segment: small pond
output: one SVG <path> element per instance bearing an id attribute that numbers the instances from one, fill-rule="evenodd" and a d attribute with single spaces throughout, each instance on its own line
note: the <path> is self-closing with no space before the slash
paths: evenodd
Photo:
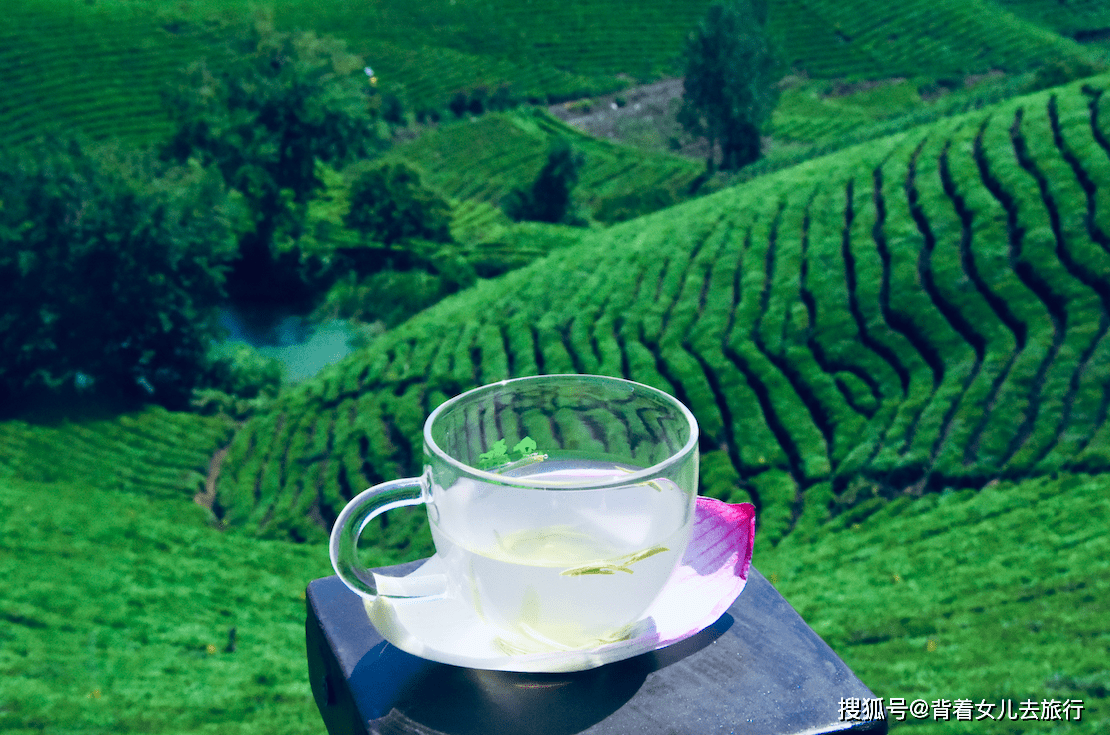
<path id="1" fill-rule="evenodd" d="M 261 353 L 280 362 L 283 369 L 283 382 L 292 383 L 312 376 L 325 366 L 339 361 L 353 350 L 352 343 L 359 333 L 346 321 L 337 319 L 319 323 L 310 321 L 307 314 L 296 312 L 288 308 L 271 305 L 233 304 L 220 309 L 220 323 L 227 333 L 226 342 L 243 342 L 255 348 Z"/>

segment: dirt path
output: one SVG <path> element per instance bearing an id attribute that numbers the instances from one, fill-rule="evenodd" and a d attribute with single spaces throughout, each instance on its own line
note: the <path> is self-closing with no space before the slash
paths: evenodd
<path id="1" fill-rule="evenodd" d="M 704 160 L 704 143 L 690 140 L 683 132 L 676 119 L 683 92 L 683 78 L 669 78 L 650 84 L 633 87 L 609 95 L 550 106 L 550 114 L 590 135 L 650 150 L 664 151 Z"/>
<path id="2" fill-rule="evenodd" d="M 192 500 L 210 511 L 213 509 L 216 496 L 216 483 L 224 460 L 230 447 L 230 444 L 215 452 L 210 460 L 205 482 L 204 490 L 197 493 Z"/>

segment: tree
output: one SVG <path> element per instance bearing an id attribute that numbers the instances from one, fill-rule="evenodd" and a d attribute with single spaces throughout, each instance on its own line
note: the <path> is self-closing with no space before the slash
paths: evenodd
<path id="1" fill-rule="evenodd" d="M 777 101 L 777 64 L 766 30 L 766 5 L 764 0 L 730 0 L 723 4 L 713 4 L 695 31 L 691 32 L 685 48 L 686 68 L 683 101 L 677 120 L 689 134 L 707 139 L 709 147 L 707 168 L 713 171 L 716 144 L 721 146 L 721 169 L 735 169 L 757 160 L 761 153 L 761 133 Z"/>
<path id="2" fill-rule="evenodd" d="M 230 41 L 227 55 L 220 63 L 198 62 L 189 67 L 178 84 L 166 93 L 165 99 L 175 130 L 163 149 L 167 158 L 180 162 L 193 158 L 218 168 L 228 185 L 242 194 L 253 216 L 251 226 L 242 236 L 231 285 L 244 298 L 265 299 L 270 293 L 285 299 L 298 284 L 289 282 L 299 257 L 291 253 L 283 271 L 276 262 L 275 245 L 287 245 L 298 237 L 307 204 L 322 183 L 316 174 L 318 160 L 337 166 L 367 155 L 377 142 L 376 123 L 370 109 L 363 61 L 347 52 L 342 41 L 317 36 L 310 32 L 279 33 L 266 20 L 259 20 Z"/>
<path id="3" fill-rule="evenodd" d="M 552 223 L 581 224 L 574 214 L 573 190 L 578 180 L 578 171 L 584 163 L 584 157 L 573 149 L 565 139 L 557 138 L 550 148 L 546 162 L 529 190 L 515 189 L 508 194 L 502 206 L 507 215 L 515 221 L 528 220 Z"/>
<path id="4" fill-rule="evenodd" d="M 418 172 L 404 163 L 388 163 L 365 169 L 357 175 L 351 185 L 349 209 L 344 219 L 345 226 L 387 246 L 413 239 L 420 239 L 444 243 L 451 241 L 450 227 L 451 209 L 446 200 L 424 185 Z"/>
<path id="5" fill-rule="evenodd" d="M 223 295 L 224 272 L 235 251 L 233 205 L 219 176 L 196 165 L 171 167 L 148 155 L 93 148 L 77 142 L 52 140 L 0 157 L 0 404 L 26 395 L 72 392 L 79 386 L 105 396 L 153 401 L 183 409 L 193 388 L 205 378 L 208 350 L 216 328 L 215 304 Z"/>
<path id="6" fill-rule="evenodd" d="M 342 224 L 368 238 L 363 247 L 338 249 L 337 253 L 357 275 L 370 276 L 370 283 L 380 287 L 379 311 L 405 315 L 397 321 L 472 283 L 476 277 L 473 268 L 459 250 L 450 231 L 452 213 L 449 203 L 436 192 L 424 185 L 418 172 L 407 164 L 398 162 L 367 167 L 356 165 L 349 195 L 349 207 Z"/>

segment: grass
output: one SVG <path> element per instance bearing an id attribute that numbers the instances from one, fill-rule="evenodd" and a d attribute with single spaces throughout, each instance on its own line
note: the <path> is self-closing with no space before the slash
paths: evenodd
<path id="1" fill-rule="evenodd" d="M 124 732 L 173 733 L 318 733 L 323 730 L 310 694 L 304 650 L 304 590 L 309 580 L 331 573 L 325 548 L 227 537 L 211 527 L 205 510 L 184 497 L 175 501 L 87 486 L 74 477 L 57 484 L 0 479 L 0 573 L 8 580 L 0 611 L 0 727 L 5 733 L 101 733 Z M 227 650 L 234 630 L 234 651 Z"/>
<path id="2" fill-rule="evenodd" d="M 950 491 L 917 499 L 903 498 L 866 517 L 847 517 L 809 533 L 795 533 L 773 548 L 758 537 L 753 562 L 878 697 L 912 700 L 967 699 L 997 703 L 1011 698 L 1015 712 L 1024 700 L 1081 699 L 1085 705 L 1080 722 L 977 722 L 967 725 L 908 717 L 893 730 L 920 733 L 983 732 L 1000 733 L 1101 733 L 1110 725 L 1110 674 L 1105 657 L 1110 638 L 1105 625 L 1110 597 L 1110 543 L 1102 529 L 1110 519 L 1110 479 L 1104 476 L 1063 475 L 1015 483 L 1000 483 L 981 490 Z"/>
<path id="3" fill-rule="evenodd" d="M 309 580 L 331 574 L 325 544 L 260 540 L 215 530 L 205 510 L 185 499 L 170 500 L 82 484 L 77 476 L 52 484 L 8 478 L 0 479 L 0 570 L 9 584 L 0 608 L 0 727 L 7 733 L 323 733 L 309 688 L 303 643 L 304 589 Z M 758 533 L 754 563 L 879 697 L 1004 701 L 1083 699 L 1085 709 L 1081 723 L 976 723 L 973 728 L 1002 733 L 1101 733 L 1109 724 L 1106 617 L 1110 590 L 1110 544 L 1101 530 L 1110 519 L 1110 481 L 1104 477 L 1062 476 L 899 500 L 873 513 L 832 520 L 810 515 L 801 529 L 775 546 Z M 921 722 L 914 733 L 960 732 L 958 723 Z M 377 557 L 381 564 L 404 557 Z"/>
<path id="4" fill-rule="evenodd" d="M 320 732 L 308 685 L 303 645 L 304 588 L 309 580 L 328 574 L 327 553 L 313 547 L 232 538 L 218 531 L 210 512 L 192 499 L 204 489 L 209 460 L 232 431 L 228 420 L 150 409 L 128 413 L 101 410 L 89 415 L 66 413 L 0 423 L 0 573 L 8 582 L 0 604 L 0 729 L 7 733 L 210 732 Z"/>

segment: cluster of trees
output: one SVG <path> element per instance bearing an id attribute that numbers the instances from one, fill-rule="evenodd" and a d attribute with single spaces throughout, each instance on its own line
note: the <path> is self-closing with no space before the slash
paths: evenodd
<path id="1" fill-rule="evenodd" d="M 164 96 L 173 132 L 161 145 L 141 152 L 65 139 L 49 140 L 0 155 L 0 403 L 11 406 L 18 398 L 85 391 L 183 408 L 196 388 L 219 388 L 252 395 L 273 378 L 253 365 L 238 369 L 234 356 L 215 356 L 210 349 L 217 334 L 217 308 L 225 299 L 311 303 L 345 270 L 369 271 L 375 266 L 426 267 L 433 258 L 403 257 L 407 241 L 421 238 L 440 244 L 450 240 L 448 205 L 424 189 L 414 171 L 398 166 L 364 167 L 353 181 L 345 225 L 365 235 L 365 252 L 306 253 L 302 246 L 310 203 L 326 188 L 322 172 L 369 160 L 385 147 L 381 105 L 358 57 L 348 53 L 341 42 L 308 32 L 282 33 L 263 19 L 234 36 L 219 63 L 195 62 Z M 400 251 L 396 259 L 366 258 L 366 252 Z"/>
<path id="2" fill-rule="evenodd" d="M 174 165 L 145 154 L 50 139 L 19 153 L 8 151 L 0 159 L 0 404 L 11 406 L 27 395 L 71 391 L 96 385 L 97 391 L 126 399 L 156 398 L 169 405 L 183 406 L 194 386 L 204 381 L 209 338 L 215 326 L 214 304 L 222 293 L 227 265 L 236 253 L 235 224 L 242 216 L 219 174 L 195 164 Z"/>
<path id="3" fill-rule="evenodd" d="M 573 197 L 573 190 L 577 184 L 579 171 L 585 162 L 584 155 L 577 151 L 563 138 L 557 138 L 549 150 L 546 162 L 529 188 L 517 188 L 511 191 L 502 202 L 502 210 L 514 221 L 526 220 L 556 224 L 585 225 L 585 220 L 577 211 Z"/>
<path id="4" fill-rule="evenodd" d="M 139 152 L 69 140 L 53 140 L 0 155 L 0 397 L 7 405 L 17 396 L 87 390 L 183 408 L 197 388 L 254 395 L 273 388 L 273 373 L 251 364 L 237 371 L 234 358 L 213 355 L 217 307 L 223 300 L 317 303 L 333 287 L 322 308 L 349 317 L 371 305 L 391 324 L 473 281 L 476 276 L 452 241 L 449 204 L 422 184 L 418 173 L 404 164 L 374 162 L 389 138 L 389 125 L 404 120 L 400 102 L 367 82 L 364 61 L 349 53 L 342 42 L 307 32 L 284 33 L 262 19 L 237 33 L 217 62 L 198 61 L 164 94 L 173 132 L 155 149 Z M 766 13 L 759 0 L 733 0 L 726 6 L 714 6 L 689 41 L 683 125 L 710 141 L 709 165 L 719 143 L 722 169 L 737 167 L 759 156 L 759 129 L 773 105 L 773 64 L 762 28 Z M 583 156 L 560 139 L 533 184 L 510 193 L 502 205 L 511 219 L 584 225 L 572 198 Z M 500 108 L 511 102 L 508 87 L 451 102 L 455 114 Z"/>
<path id="5" fill-rule="evenodd" d="M 226 59 L 216 66 L 204 60 L 193 64 L 164 98 L 175 131 L 163 147 L 163 156 L 179 163 L 191 160 L 218 170 L 229 188 L 241 196 L 249 211 L 250 223 L 240 234 L 239 251 L 230 275 L 229 289 L 233 299 L 259 301 L 293 296 L 307 299 L 309 285 L 303 281 L 294 244 L 301 235 L 309 202 L 324 186 L 318 174 L 320 163 L 337 167 L 363 159 L 382 146 L 368 103 L 368 88 L 361 59 L 347 52 L 342 42 L 308 33 L 280 33 L 261 21 L 233 39 Z"/>

